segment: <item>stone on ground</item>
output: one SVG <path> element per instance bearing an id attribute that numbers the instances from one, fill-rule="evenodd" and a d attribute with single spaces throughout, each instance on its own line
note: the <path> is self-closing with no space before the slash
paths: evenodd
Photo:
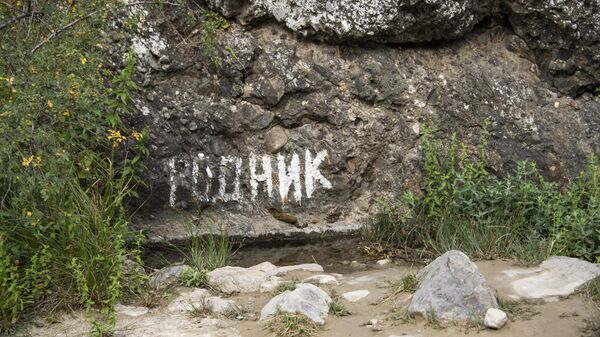
<path id="1" fill-rule="evenodd" d="M 269 275 L 263 271 L 249 268 L 227 266 L 227 267 L 218 268 L 208 273 L 209 281 L 209 285 L 215 289 L 227 294 L 236 293 L 254 292 L 259 291 L 260 285 L 268 280 Z"/>
<path id="2" fill-rule="evenodd" d="M 330 275 L 314 275 L 303 280 L 303 282 L 330 285 L 339 285 L 338 281 L 334 276 Z"/>
<path id="3" fill-rule="evenodd" d="M 307 317 L 319 325 L 323 325 L 328 315 L 329 310 L 329 306 L 332 300 L 328 294 L 315 285 L 302 283 L 298 285 L 294 291 L 286 291 L 274 297 L 265 305 L 261 311 L 260 320 L 263 320 L 280 312 L 295 314 L 301 314 Z"/>
<path id="4" fill-rule="evenodd" d="M 169 287 L 174 286 L 179 284 L 181 274 L 190 267 L 186 265 L 176 265 L 163 268 L 156 272 L 150 279 L 149 283 L 152 288 L 161 290 Z"/>
<path id="5" fill-rule="evenodd" d="M 366 297 L 370 294 L 370 290 L 358 290 L 354 291 L 348 292 L 342 294 L 341 297 L 346 300 L 350 302 L 356 302 Z"/>
<path id="6" fill-rule="evenodd" d="M 281 282 L 280 275 L 284 275 L 290 272 L 298 271 L 315 272 L 323 272 L 323 268 L 317 264 L 306 264 L 278 267 L 268 262 L 265 262 L 248 268 L 228 266 L 216 269 L 208 273 L 209 281 L 210 286 L 219 291 L 227 294 L 240 293 L 256 292 L 260 291 L 264 292 L 269 291 L 277 287 Z"/>
<path id="7" fill-rule="evenodd" d="M 220 314 L 237 313 L 241 311 L 241 307 L 233 300 L 225 299 L 217 296 L 213 296 L 207 298 L 204 303 L 210 312 Z"/>
<path id="8" fill-rule="evenodd" d="M 426 318 L 430 311 L 434 311 L 437 317 L 446 321 L 466 320 L 474 315 L 483 316 L 489 308 L 499 308 L 493 291 L 489 288 L 485 279 L 475 264 L 462 252 L 454 250 L 447 252 L 436 259 L 419 272 L 418 276 L 420 283 L 418 290 L 414 294 L 407 311 L 412 315 L 420 315 Z"/>
<path id="9" fill-rule="evenodd" d="M 499 309 L 493 308 L 489 308 L 486 313 L 484 320 L 484 325 L 489 328 L 495 329 L 499 329 L 504 326 L 508 319 L 507 314 L 503 311 Z"/>
<path id="10" fill-rule="evenodd" d="M 180 312 L 191 311 L 203 308 L 205 299 L 210 296 L 209 291 L 205 289 L 196 288 L 190 291 L 188 290 L 180 292 L 180 295 L 172 301 L 168 306 L 168 311 L 173 312 Z"/>
<path id="11" fill-rule="evenodd" d="M 567 296 L 571 294 L 579 287 L 585 283 L 597 277 L 600 277 L 600 265 L 587 262 L 579 259 L 561 256 L 552 256 L 541 263 L 538 267 L 523 269 L 515 269 L 504 271 L 504 273 L 509 279 L 510 284 L 514 293 L 512 297 L 516 299 L 542 299 L 551 300 L 556 299 L 561 296 Z"/>

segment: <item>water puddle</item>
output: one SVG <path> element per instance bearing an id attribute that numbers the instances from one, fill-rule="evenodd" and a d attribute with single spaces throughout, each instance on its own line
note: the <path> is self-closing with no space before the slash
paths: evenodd
<path id="1" fill-rule="evenodd" d="M 319 263 L 327 272 L 340 273 L 345 273 L 356 270 L 357 266 L 367 268 L 374 265 L 376 258 L 363 254 L 359 248 L 360 240 L 355 237 L 345 237 L 343 238 L 329 238 L 317 241 L 305 241 L 269 242 L 246 244 L 236 244 L 236 250 L 231 259 L 230 265 L 234 266 L 249 267 L 267 261 L 279 266 L 292 265 L 306 263 Z M 158 269 L 173 264 L 185 262 L 185 256 L 189 250 L 189 242 L 179 242 L 174 244 L 154 245 L 145 249 L 142 258 L 148 267 Z"/>

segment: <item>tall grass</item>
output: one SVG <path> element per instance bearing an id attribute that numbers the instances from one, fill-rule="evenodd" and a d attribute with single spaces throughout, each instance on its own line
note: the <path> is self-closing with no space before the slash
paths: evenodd
<path id="1" fill-rule="evenodd" d="M 189 252 L 182 252 L 186 258 L 186 262 L 192 267 L 182 274 L 182 282 L 185 286 L 204 287 L 208 285 L 208 272 L 227 265 L 234 251 L 233 244 L 229 238 L 228 234 L 224 229 L 218 234 L 211 233 L 203 236 L 194 235 L 190 228 L 191 239 Z"/>
<path id="2" fill-rule="evenodd" d="M 539 262 L 550 254 L 570 255 L 592 261 L 600 259 L 600 166 L 596 156 L 590 154 L 585 170 L 563 192 L 557 183 L 545 180 L 533 162 L 519 162 L 514 172 L 498 178 L 487 170 L 487 123 L 477 153 L 469 157 L 464 144 L 459 144 L 454 135 L 447 149 L 442 154 L 439 140 L 434 137 L 434 130 L 426 128 L 422 137 L 424 175 L 422 193 L 418 194 L 406 192 L 399 201 L 377 200 L 378 212 L 371 217 L 366 228 L 365 239 L 390 246 L 439 254 L 451 249 L 458 249 L 478 258 L 510 257 L 529 263 Z"/>

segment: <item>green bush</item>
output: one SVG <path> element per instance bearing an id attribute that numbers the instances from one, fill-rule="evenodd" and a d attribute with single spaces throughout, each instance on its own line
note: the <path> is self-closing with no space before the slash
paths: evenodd
<path id="1" fill-rule="evenodd" d="M 593 261 L 600 257 L 600 168 L 597 158 L 593 155 L 589 156 L 586 170 L 562 193 L 558 184 L 544 179 L 533 163 L 520 162 L 513 173 L 500 177 L 490 174 L 487 168 L 487 122 L 483 129 L 483 136 L 476 155 L 468 156 L 465 144 L 459 144 L 454 134 L 447 150 L 442 154 L 440 141 L 434 137 L 435 131 L 425 127 L 422 137 L 424 176 L 422 194 L 406 193 L 398 203 L 378 199 L 379 212 L 370 219 L 367 230 L 367 239 L 391 246 L 406 247 L 439 254 L 451 249 L 459 249 L 480 258 L 510 257 L 527 262 L 537 262 L 552 254 L 569 255 Z"/>
<path id="2" fill-rule="evenodd" d="M 121 71 L 109 70 L 103 63 L 103 38 L 97 33 L 108 27 L 107 15 L 123 4 L 119 1 L 105 0 L 83 1 L 34 1 L 16 1 L 0 3 L 0 23 L 9 22 L 22 14 L 27 16 L 0 29 L 0 179 L 0 330 L 10 330 L 21 316 L 35 309 L 37 313 L 82 304 L 92 316 L 96 335 L 102 334 L 112 320 L 110 308 L 121 294 L 122 258 L 127 252 L 124 242 L 133 237 L 128 228 L 128 213 L 124 201 L 134 196 L 142 159 L 147 153 L 143 145 L 144 130 L 128 130 L 122 118 L 130 112 L 131 93 L 137 89 L 132 77 L 137 59 L 129 54 Z"/>

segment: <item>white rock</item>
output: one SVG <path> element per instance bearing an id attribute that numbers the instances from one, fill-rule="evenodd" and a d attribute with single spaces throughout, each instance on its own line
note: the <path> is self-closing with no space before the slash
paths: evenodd
<path id="1" fill-rule="evenodd" d="M 196 309 L 202 309 L 204 306 L 204 302 L 205 298 L 209 297 L 210 293 L 205 289 L 196 288 L 191 291 L 183 292 L 168 305 L 168 310 L 171 312 L 177 312 L 192 311 Z"/>
<path id="2" fill-rule="evenodd" d="M 260 290 L 260 285 L 268 280 L 269 275 L 263 271 L 255 269 L 228 266 L 226 267 L 218 268 L 208 273 L 209 281 L 210 286 L 224 293 L 229 294 L 238 292 L 242 293 L 251 292 L 256 292 Z"/>
<path id="3" fill-rule="evenodd" d="M 131 317 L 138 317 L 148 313 L 149 309 L 149 308 L 145 307 L 135 306 L 129 306 L 118 304 L 117 303 L 114 307 L 115 313 L 120 314 Z"/>
<path id="4" fill-rule="evenodd" d="M 257 270 L 266 272 L 271 271 L 277 269 L 277 266 L 274 265 L 270 262 L 266 261 L 254 266 L 247 268 L 253 270 Z"/>
<path id="5" fill-rule="evenodd" d="M 270 292 L 274 290 L 280 285 L 283 283 L 283 279 L 280 277 L 275 276 L 271 276 L 267 281 L 263 282 L 260 286 L 260 292 Z"/>
<path id="6" fill-rule="evenodd" d="M 370 290 L 356 290 L 358 291 L 347 292 L 342 294 L 341 297 L 346 300 L 350 302 L 356 302 L 366 297 L 370 294 Z"/>
<path id="7" fill-rule="evenodd" d="M 320 284 L 333 285 L 338 285 L 339 283 L 337 279 L 334 276 L 330 275 L 314 275 L 303 280 L 303 282 Z"/>
<path id="8" fill-rule="evenodd" d="M 484 320 L 484 325 L 489 328 L 495 329 L 499 329 L 504 326 L 508 319 L 507 314 L 503 311 L 499 309 L 493 308 L 489 308 L 486 312 Z"/>
<path id="9" fill-rule="evenodd" d="M 317 272 L 322 272 L 325 270 L 320 265 L 312 263 L 313 264 L 304 264 L 288 266 L 279 267 L 273 270 L 266 271 L 271 275 L 278 275 L 276 276 L 284 275 L 290 272 L 296 271 Z"/>
<path id="10" fill-rule="evenodd" d="M 317 264 L 304 264 L 289 266 L 277 267 L 269 262 L 263 262 L 263 263 L 247 268 L 229 266 L 216 269 L 208 273 L 209 281 L 210 286 L 226 294 L 237 293 L 243 293 L 263 291 L 268 291 L 279 285 L 278 280 L 274 277 L 282 275 L 295 271 L 323 272 L 323 268 Z"/>
<path id="11" fill-rule="evenodd" d="M 561 296 L 566 296 L 572 294 L 578 287 L 591 280 L 600 276 L 600 265 L 587 262 L 579 259 L 561 256 L 553 256 L 542 262 L 538 267 L 523 269 L 515 269 L 504 271 L 503 274 L 508 278 L 515 296 L 511 296 L 516 299 L 539 299 L 554 300 Z"/>
<path id="12" fill-rule="evenodd" d="M 235 301 L 221 298 L 222 297 L 212 296 L 214 297 L 209 297 L 205 300 L 204 304 L 211 312 L 220 314 L 224 314 L 234 312 L 240 312 L 241 308 Z"/>
<path id="13" fill-rule="evenodd" d="M 319 325 L 323 325 L 327 317 L 329 310 L 329 306 L 332 301 L 328 294 L 315 285 L 302 283 L 298 285 L 294 291 L 286 291 L 274 297 L 265 305 L 261 311 L 260 320 L 263 320 L 280 312 L 295 313 L 304 315 Z"/>
<path id="14" fill-rule="evenodd" d="M 389 259 L 384 259 L 376 261 L 376 264 L 379 266 L 383 266 L 387 265 L 391 263 L 391 260 Z"/>

